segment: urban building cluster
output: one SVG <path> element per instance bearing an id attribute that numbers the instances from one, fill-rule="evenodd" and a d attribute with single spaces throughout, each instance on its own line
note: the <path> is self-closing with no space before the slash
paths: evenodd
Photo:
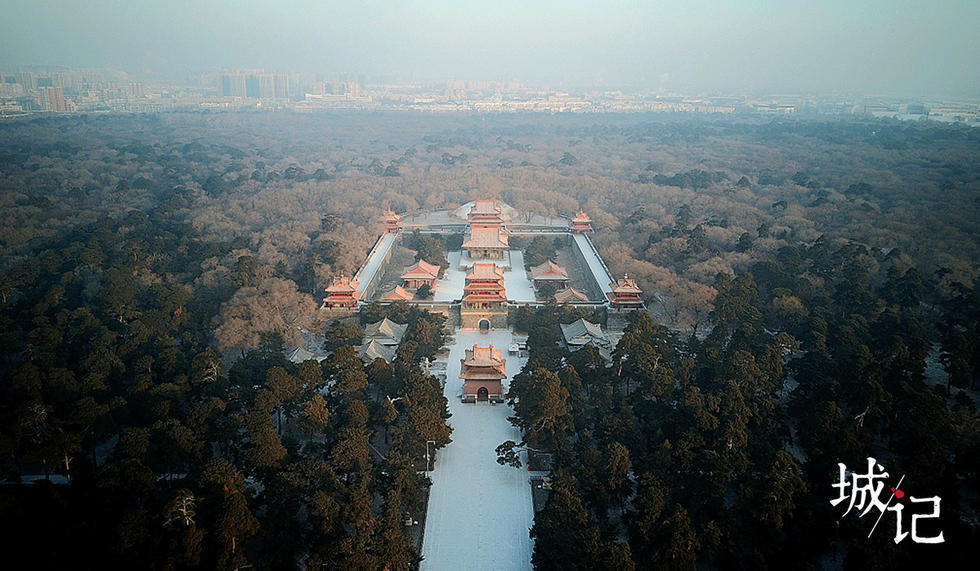
<path id="1" fill-rule="evenodd" d="M 370 81 L 362 75 L 285 73 L 260 70 L 225 70 L 204 74 L 183 83 L 147 82 L 120 72 L 94 70 L 34 69 L 0 72 L 0 117 L 39 113 L 154 112 L 185 110 L 293 110 L 303 112 L 322 110 L 395 110 L 440 113 L 464 112 L 495 113 L 541 112 L 548 113 L 638 113 L 643 112 L 786 115 L 791 114 L 859 114 L 917 120 L 926 118 L 949 122 L 980 123 L 980 102 L 974 101 L 874 96 L 804 95 L 699 95 L 661 90 L 560 89 L 508 81 L 486 81 L 408 82 Z"/>
<path id="2" fill-rule="evenodd" d="M 109 74 L 98 71 L 81 71 L 67 70 L 52 72 L 24 72 L 0 73 L 0 115 L 13 115 L 31 113 L 76 113 L 116 111 L 125 112 L 146 112 L 167 110 L 169 106 L 157 101 L 161 94 L 150 90 L 144 82 L 132 79 L 122 74 Z"/>
<path id="3" fill-rule="evenodd" d="M 289 83 L 287 74 L 274 74 L 258 71 L 254 72 L 237 72 L 221 73 L 218 87 L 221 97 L 251 98 L 258 99 L 289 99 Z"/>

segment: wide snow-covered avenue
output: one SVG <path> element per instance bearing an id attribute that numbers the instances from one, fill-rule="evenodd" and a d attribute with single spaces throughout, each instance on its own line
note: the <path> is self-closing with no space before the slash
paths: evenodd
<path id="1" fill-rule="evenodd" d="M 434 471 L 429 473 L 432 480 L 425 526 L 421 568 L 432 570 L 489 569 L 530 569 L 532 545 L 528 534 L 533 522 L 533 506 L 527 472 L 496 464 L 495 447 L 507 440 L 520 441 L 520 432 L 507 421 L 513 410 L 505 404 L 461 404 L 462 381 L 458 378 L 463 350 L 476 344 L 503 349 L 507 359 L 506 368 L 509 380 L 520 371 L 524 360 L 506 353 L 513 340 L 510 330 L 489 331 L 457 330 L 448 358 L 445 394 L 449 401 L 453 442 L 438 453 Z"/>

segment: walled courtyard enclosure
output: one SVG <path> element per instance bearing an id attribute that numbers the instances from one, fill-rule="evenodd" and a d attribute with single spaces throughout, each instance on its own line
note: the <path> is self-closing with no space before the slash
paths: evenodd
<path id="1" fill-rule="evenodd" d="M 555 260 L 569 269 L 571 287 L 585 294 L 587 300 L 575 302 L 585 306 L 608 307 L 611 286 L 615 281 L 586 232 L 575 228 L 571 219 L 518 213 L 505 204 L 499 203 L 501 232 L 516 244 L 526 245 L 535 238 L 544 237 L 558 244 Z M 441 238 L 448 244 L 459 245 L 464 243 L 470 232 L 468 214 L 479 204 L 483 210 L 489 210 L 485 200 L 461 206 L 456 211 L 441 211 L 401 217 L 399 229 L 388 226 L 353 279 L 358 282 L 359 303 L 391 303 L 395 297 L 384 299 L 397 286 L 420 285 L 397 280 L 403 268 L 391 266 L 406 263 L 405 253 L 397 256 L 396 252 L 405 252 L 406 237 L 414 233 Z M 413 303 L 424 302 L 427 307 L 446 305 L 437 311 L 457 316 L 472 309 L 464 301 L 465 276 L 475 263 L 493 263 L 504 272 L 505 301 L 502 307 L 548 302 L 537 295 L 526 270 L 524 252 L 514 247 L 492 257 L 475 257 L 460 247 L 446 252 L 449 265 L 430 288 L 432 296 L 428 299 L 414 298 Z M 464 327 L 478 329 L 482 322 L 493 328 L 506 327 L 500 312 L 463 318 Z M 485 232 L 488 221 L 480 218 L 475 226 L 479 232 Z M 405 288 L 409 294 L 415 295 L 418 290 Z"/>
<path id="2" fill-rule="evenodd" d="M 495 449 L 503 440 L 521 441 L 521 433 L 506 420 L 514 411 L 503 402 L 510 380 L 527 361 L 507 324 L 509 310 L 519 306 L 533 306 L 551 302 L 556 288 L 573 290 L 578 296 L 566 297 L 579 306 L 615 312 L 615 281 L 588 235 L 592 226 L 582 225 L 582 212 L 573 220 L 519 213 L 497 200 L 480 200 L 455 210 L 401 217 L 389 210 L 385 216 L 386 232 L 377 241 L 359 271 L 345 283 L 357 284 L 352 297 L 360 307 L 368 303 L 388 304 L 400 299 L 427 310 L 448 315 L 450 324 L 458 325 L 446 356 L 444 394 L 449 402 L 453 441 L 437 455 L 433 469 L 422 545 L 423 569 L 531 569 L 532 544 L 528 532 L 533 522 L 534 508 L 527 473 L 497 464 Z M 411 259 L 407 245 L 420 243 L 414 236 L 438 237 L 445 246 L 445 267 L 435 267 L 431 251 L 427 263 Z M 531 265 L 546 266 L 563 277 L 558 285 L 539 279 L 536 289 L 528 270 Z"/>

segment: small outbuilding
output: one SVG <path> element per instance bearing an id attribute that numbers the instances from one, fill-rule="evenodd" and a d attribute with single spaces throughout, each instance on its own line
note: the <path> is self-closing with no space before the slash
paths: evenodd
<path id="1" fill-rule="evenodd" d="M 531 268 L 530 273 L 535 288 L 538 288 L 547 283 L 554 284 L 557 289 L 564 289 L 567 285 L 569 280 L 569 276 L 565 268 L 556 264 L 553 261 L 549 260 L 542 264 Z"/>
<path id="2" fill-rule="evenodd" d="M 392 289 L 384 294 L 381 299 L 384 301 L 410 301 L 415 297 L 399 285 L 397 285 Z"/>
<path id="3" fill-rule="evenodd" d="M 424 285 L 434 287 L 440 271 L 440 266 L 434 265 L 420 259 L 412 265 L 405 268 L 403 274 L 399 277 L 403 281 L 402 285 L 406 288 L 412 289 L 416 289 Z"/>
<path id="4" fill-rule="evenodd" d="M 583 303 L 588 302 L 588 297 L 583 293 L 571 287 L 558 290 L 554 295 L 555 301 L 560 304 L 567 303 Z"/>
<path id="5" fill-rule="evenodd" d="M 374 362 L 378 357 L 390 363 L 394 360 L 396 353 L 396 346 L 386 345 L 375 339 L 370 339 L 368 342 L 358 347 L 358 354 L 362 361 L 367 364 Z"/>
<path id="6" fill-rule="evenodd" d="M 604 333 L 599 325 L 581 318 L 569 324 L 563 324 L 560 326 L 564 342 L 570 351 L 576 351 L 588 345 L 592 345 L 598 349 L 602 357 L 608 361 L 610 358 L 612 345 Z"/>
<path id="7" fill-rule="evenodd" d="M 364 330 L 364 337 L 366 341 L 373 340 L 387 346 L 395 346 L 399 345 L 407 329 L 407 324 L 399 324 L 390 320 L 386 317 L 380 321 L 367 325 Z"/>

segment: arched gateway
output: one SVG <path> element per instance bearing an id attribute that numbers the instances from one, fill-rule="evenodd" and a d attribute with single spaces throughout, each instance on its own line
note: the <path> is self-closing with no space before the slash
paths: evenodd
<path id="1" fill-rule="evenodd" d="M 492 345 L 485 347 L 474 345 L 472 349 L 466 349 L 464 353 L 465 357 L 460 360 L 461 364 L 460 378 L 464 380 L 463 402 L 503 402 L 502 381 L 507 376 L 506 369 L 506 359 L 503 358 L 501 350 L 495 350 Z"/>

